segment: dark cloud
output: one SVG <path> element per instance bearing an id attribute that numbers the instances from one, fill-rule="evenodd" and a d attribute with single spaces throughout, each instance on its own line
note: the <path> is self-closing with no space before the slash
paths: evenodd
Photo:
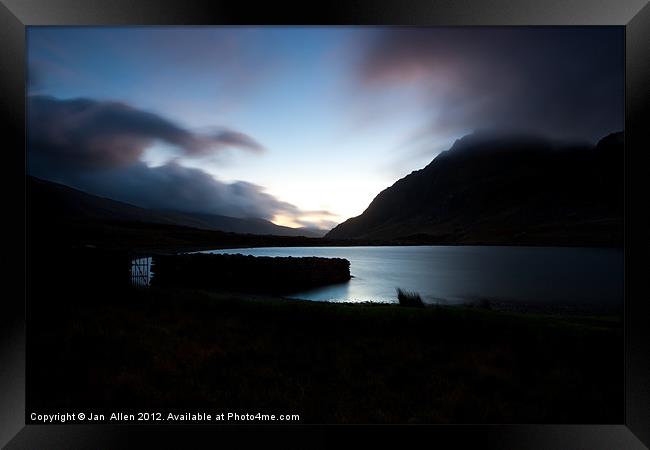
<path id="1" fill-rule="evenodd" d="M 202 170 L 183 166 L 175 160 L 156 167 L 149 167 L 140 159 L 146 149 L 157 139 L 178 147 L 183 157 L 201 156 L 228 147 L 257 151 L 263 149 L 254 139 L 241 132 L 225 129 L 203 134 L 193 133 L 162 117 L 121 103 L 99 101 L 87 99 L 63 100 L 42 96 L 29 97 L 28 134 L 28 170 L 31 175 L 57 182 L 95 194 L 147 208 L 197 212 L 244 218 L 260 218 L 270 220 L 279 215 L 293 219 L 296 223 L 310 227 L 325 228 L 333 223 L 331 214 L 326 212 L 306 212 L 265 192 L 263 187 L 244 181 L 225 183 Z M 318 216 L 316 220 L 300 220 L 306 215 Z"/>
<path id="2" fill-rule="evenodd" d="M 140 110 L 123 103 L 85 99 L 63 100 L 48 96 L 30 96 L 28 100 L 28 133 L 29 147 L 34 157 L 55 160 L 57 165 L 63 165 L 68 169 L 76 167 L 95 168 L 125 167 L 138 161 L 147 147 L 157 140 L 175 146 L 183 156 L 191 157 L 201 156 L 230 147 L 260 152 L 263 147 L 252 138 L 240 132 L 225 129 L 209 134 L 194 133 L 165 118 L 153 113 Z"/>
<path id="3" fill-rule="evenodd" d="M 77 171 L 65 173 L 57 180 L 76 188 L 146 208 L 179 210 L 189 212 L 199 212 L 238 217 L 255 217 L 269 219 L 280 213 L 292 214 L 297 212 L 297 208 L 289 203 L 283 202 L 264 192 L 262 187 L 248 182 L 238 181 L 231 183 L 223 183 L 200 169 L 184 167 L 176 162 L 172 162 L 156 167 L 149 167 L 145 164 L 139 162 L 129 166 L 98 171 Z"/>
<path id="4" fill-rule="evenodd" d="M 376 91 L 407 86 L 416 87 L 427 100 L 430 113 L 429 126 L 423 133 L 451 135 L 460 131 L 479 128 L 494 128 L 535 131 L 555 137 L 596 140 L 606 134 L 623 129 L 624 85 L 624 35 L 621 27 L 580 27 L 496 28 L 475 28 L 387 29 L 379 32 L 370 41 L 359 68 L 359 79 L 362 86 Z"/>
<path id="5" fill-rule="evenodd" d="M 326 211 L 303 211 L 294 205 L 280 200 L 264 191 L 264 187 L 244 181 L 225 183 L 199 169 L 185 167 L 173 161 L 158 167 L 151 167 L 139 162 L 126 167 L 87 171 L 88 170 L 58 171 L 55 176 L 50 172 L 32 174 L 42 178 L 61 183 L 101 196 L 121 201 L 146 208 L 205 213 L 244 218 L 260 218 L 272 221 L 278 215 L 292 219 L 296 224 L 310 228 L 328 229 L 336 225 L 332 214 Z M 314 220 L 301 220 L 305 216 L 312 216 Z"/>

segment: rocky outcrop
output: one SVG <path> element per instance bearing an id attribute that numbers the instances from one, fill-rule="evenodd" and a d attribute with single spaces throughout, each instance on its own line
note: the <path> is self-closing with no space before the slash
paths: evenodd
<path id="1" fill-rule="evenodd" d="M 345 282 L 350 279 L 349 260 L 338 258 L 300 257 L 259 257 L 223 254 L 184 254 L 180 255 L 154 256 L 152 268 L 153 276 L 151 286 L 206 288 L 240 292 L 286 294 L 325 285 Z"/>

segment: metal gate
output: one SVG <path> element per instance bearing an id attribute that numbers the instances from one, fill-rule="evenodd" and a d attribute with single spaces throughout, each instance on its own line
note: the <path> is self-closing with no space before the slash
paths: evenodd
<path id="1" fill-rule="evenodd" d="M 147 287 L 150 285 L 151 277 L 151 257 L 140 257 L 132 259 L 131 263 L 130 276 L 130 280 L 132 285 L 138 287 Z"/>

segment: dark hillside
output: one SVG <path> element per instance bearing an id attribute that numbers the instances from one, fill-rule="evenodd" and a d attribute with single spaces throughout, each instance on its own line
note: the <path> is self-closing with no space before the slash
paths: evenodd
<path id="1" fill-rule="evenodd" d="M 380 193 L 360 216 L 349 219 L 329 232 L 327 238 L 356 238 L 390 240 L 412 240 L 467 244 L 589 245 L 622 246 L 623 224 L 623 134 L 618 133 L 607 136 L 595 146 L 560 144 L 529 136 L 506 136 L 478 133 L 458 140 L 451 149 L 437 156 L 428 166 L 405 177 Z"/>

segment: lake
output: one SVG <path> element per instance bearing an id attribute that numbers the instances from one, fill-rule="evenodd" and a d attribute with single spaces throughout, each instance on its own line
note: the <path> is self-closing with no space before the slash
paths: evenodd
<path id="1" fill-rule="evenodd" d="M 319 301 L 350 302 L 396 302 L 396 288 L 419 292 L 425 302 L 443 304 L 475 303 L 487 300 L 493 305 L 509 307 L 513 309 L 535 307 L 574 310 L 602 310 L 617 309 L 623 306 L 624 262 L 623 249 L 540 247 L 474 246 L 378 246 L 374 247 L 284 247 L 211 250 L 205 253 L 226 253 L 258 256 L 335 257 L 349 259 L 352 278 L 349 282 L 296 293 L 288 297 Z"/>

